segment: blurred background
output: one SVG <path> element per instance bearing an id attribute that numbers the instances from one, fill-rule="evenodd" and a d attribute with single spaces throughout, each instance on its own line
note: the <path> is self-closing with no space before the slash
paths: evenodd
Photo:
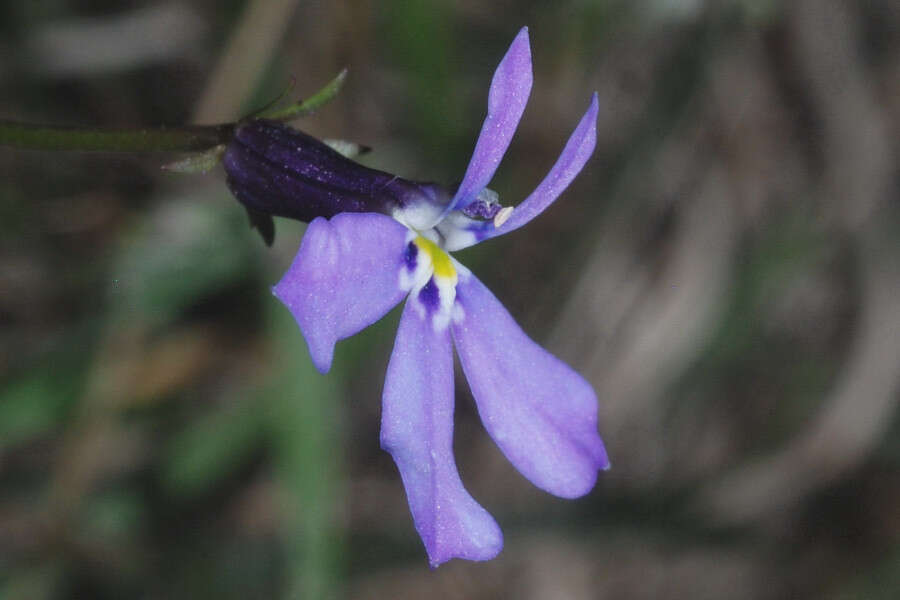
<path id="1" fill-rule="evenodd" d="M 38 153 L 0 149 L 0 597 L 5 599 L 130 598 L 695 598 L 896 598 L 900 593 L 900 224 L 898 150 L 900 127 L 900 4 L 892 0 L 590 0 L 474 2 L 123 1 L 54 0 L 0 3 L 0 117 L 38 122 L 122 127 L 228 121 L 269 103 L 296 81 L 290 97 L 309 95 L 347 65 L 349 81 L 336 101 L 296 125 L 317 136 L 348 139 L 374 147 L 363 162 L 407 177 L 451 183 L 461 178 L 482 120 L 492 71 L 521 25 L 530 25 L 536 82 L 521 127 L 492 185 L 507 205 L 520 201 L 549 168 L 596 89 L 601 105 L 596 155 L 560 201 L 526 229 L 456 255 L 487 283 L 529 334 L 591 379 L 600 400 L 601 429 L 614 465 L 588 497 L 566 502 L 536 490 L 508 464 L 481 428 L 463 377 L 457 376 L 456 454 L 464 482 L 506 532 L 506 550 L 488 564 L 455 561 L 430 572 L 394 465 L 378 444 L 381 388 L 399 313 L 340 345 L 328 377 L 313 371 L 300 332 L 269 290 L 289 265 L 304 226 L 279 219 L 275 247 L 266 249 L 227 190 L 221 172 L 188 177 L 159 170 L 176 157 Z"/>

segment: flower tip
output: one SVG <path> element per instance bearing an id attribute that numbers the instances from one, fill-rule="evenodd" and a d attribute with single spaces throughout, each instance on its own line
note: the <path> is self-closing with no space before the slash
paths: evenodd
<path id="1" fill-rule="evenodd" d="M 526 84 L 529 92 L 531 84 L 532 58 L 528 28 L 526 26 L 521 28 L 512 41 L 509 46 L 506 53 L 498 66 L 497 71 L 504 71 L 504 66 L 508 69 L 512 69 L 519 84 Z M 525 95 L 527 101 L 528 92 Z"/>
<path id="2" fill-rule="evenodd" d="M 598 92 L 593 92 L 587 113 L 593 116 L 593 119 L 596 120 L 597 115 L 599 111 L 599 99 Z"/>
<path id="3" fill-rule="evenodd" d="M 590 473 L 584 476 L 557 486 L 556 489 L 547 490 L 555 496 L 566 499 L 576 499 L 588 495 L 594 488 L 598 478 L 600 468 L 599 465 L 596 469 L 592 469 Z"/>
<path id="4" fill-rule="evenodd" d="M 290 311 L 301 330 L 303 335 L 307 342 L 307 346 L 311 361 L 318 372 L 322 374 L 327 374 L 333 361 L 335 338 L 329 335 L 310 336 L 298 317 L 295 307 L 290 299 L 291 293 L 290 286 L 285 282 L 286 278 L 271 288 L 272 294 Z"/>
<path id="5" fill-rule="evenodd" d="M 530 45 L 529 30 L 527 26 L 523 26 L 518 32 L 510 46 L 510 50 L 515 49 L 528 56 L 530 62 L 531 52 Z"/>
<path id="6" fill-rule="evenodd" d="M 319 373 L 324 375 L 327 374 L 330 369 L 331 363 L 331 359 L 325 360 L 320 359 L 322 358 L 313 358 L 312 361 L 316 369 Z"/>
<path id="7" fill-rule="evenodd" d="M 604 446 L 603 450 L 598 467 L 600 472 L 601 471 L 605 472 L 611 470 L 611 463 L 608 457 L 605 447 Z"/>
<path id="8" fill-rule="evenodd" d="M 434 570 L 453 559 L 461 559 L 476 562 L 483 562 L 496 558 L 502 550 L 504 545 L 503 535 L 497 524 L 491 518 L 492 528 L 487 532 L 487 537 L 479 542 L 477 546 L 454 548 L 441 548 L 433 549 L 426 546 L 430 570 Z"/>
<path id="9" fill-rule="evenodd" d="M 593 442 L 583 448 L 586 452 L 577 458 L 573 458 L 566 464 L 561 464 L 551 477 L 528 477 L 536 486 L 558 497 L 566 499 L 576 499 L 587 495 L 595 488 L 600 472 L 608 470 L 610 465 L 606 450 L 601 439 L 597 436 Z"/>
<path id="10" fill-rule="evenodd" d="M 329 339 L 312 336 L 307 336 L 304 332 L 311 361 L 318 372 L 324 375 L 328 373 L 333 362 L 335 341 L 333 338 Z"/>

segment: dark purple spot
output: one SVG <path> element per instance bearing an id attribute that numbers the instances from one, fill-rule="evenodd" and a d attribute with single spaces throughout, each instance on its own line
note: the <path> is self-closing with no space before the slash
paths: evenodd
<path id="1" fill-rule="evenodd" d="M 420 291 L 418 297 L 420 301 L 425 307 L 429 314 L 438 309 L 440 303 L 439 290 L 432 277 Z"/>
<path id="2" fill-rule="evenodd" d="M 407 269 L 411 272 L 415 270 L 417 263 L 418 248 L 414 242 L 410 242 L 407 246 L 406 250 L 404 254 L 404 259 Z"/>

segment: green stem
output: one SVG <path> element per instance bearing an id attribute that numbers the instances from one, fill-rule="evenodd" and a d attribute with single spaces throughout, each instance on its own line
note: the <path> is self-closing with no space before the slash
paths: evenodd
<path id="1" fill-rule="evenodd" d="M 126 152 L 191 152 L 206 151 L 227 143 L 233 134 L 236 123 L 205 126 L 166 127 L 138 129 L 106 129 L 36 125 L 0 119 L 0 145 L 23 149 L 40 150 Z M 306 100 L 295 103 L 283 108 L 267 108 L 250 118 L 264 118 L 288 121 L 308 115 L 334 98 L 343 86 L 347 73 L 345 68 L 332 80 Z"/>
<path id="2" fill-rule="evenodd" d="M 347 69 L 345 68 L 333 79 L 309 98 L 280 109 L 266 109 L 254 116 L 261 118 L 286 121 L 300 118 L 309 115 L 320 107 L 329 102 L 335 97 L 343 86 L 347 75 Z"/>
<path id="3" fill-rule="evenodd" d="M 0 120 L 0 145 L 32 150 L 93 151 L 120 152 L 191 152 L 205 150 L 226 142 L 230 139 L 235 124 L 163 128 L 125 129 L 104 129 L 39 125 Z"/>

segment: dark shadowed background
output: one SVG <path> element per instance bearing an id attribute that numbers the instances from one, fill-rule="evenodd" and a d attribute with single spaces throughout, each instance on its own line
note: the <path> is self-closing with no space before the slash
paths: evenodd
<path id="1" fill-rule="evenodd" d="M 900 4 L 892 0 L 565 0 L 557 2 L 303 2 L 284 0 L 168 2 L 58 1 L 0 3 L 0 117 L 61 124 L 140 126 L 229 120 L 263 106 L 296 81 L 291 97 L 308 95 L 348 65 L 349 81 L 336 101 L 296 125 L 317 136 L 350 139 L 373 147 L 365 163 L 409 177 L 451 183 L 461 177 L 482 120 L 492 71 L 520 26 L 530 25 L 536 83 L 519 131 L 492 185 L 507 205 L 525 197 L 549 168 L 595 89 L 601 97 L 597 152 L 582 174 L 551 210 L 519 232 L 457 254 L 488 284 L 530 335 L 591 379 L 600 400 L 601 429 L 614 465 L 588 497 L 563 501 L 535 489 L 507 463 L 483 431 L 462 377 L 458 377 L 456 451 L 463 480 L 504 529 L 507 549 L 489 564 L 456 561 L 430 572 L 394 464 L 378 445 L 380 392 L 399 313 L 339 346 L 331 374 L 316 374 L 288 312 L 269 293 L 298 248 L 303 226 L 279 219 L 275 247 L 265 248 L 217 172 L 199 177 L 161 172 L 169 156 L 140 157 L 0 151 L 0 597 L 7 599 L 108 598 L 665 598 L 896 598 L 900 593 L 900 428 L 896 410 L 900 383 Z"/>

